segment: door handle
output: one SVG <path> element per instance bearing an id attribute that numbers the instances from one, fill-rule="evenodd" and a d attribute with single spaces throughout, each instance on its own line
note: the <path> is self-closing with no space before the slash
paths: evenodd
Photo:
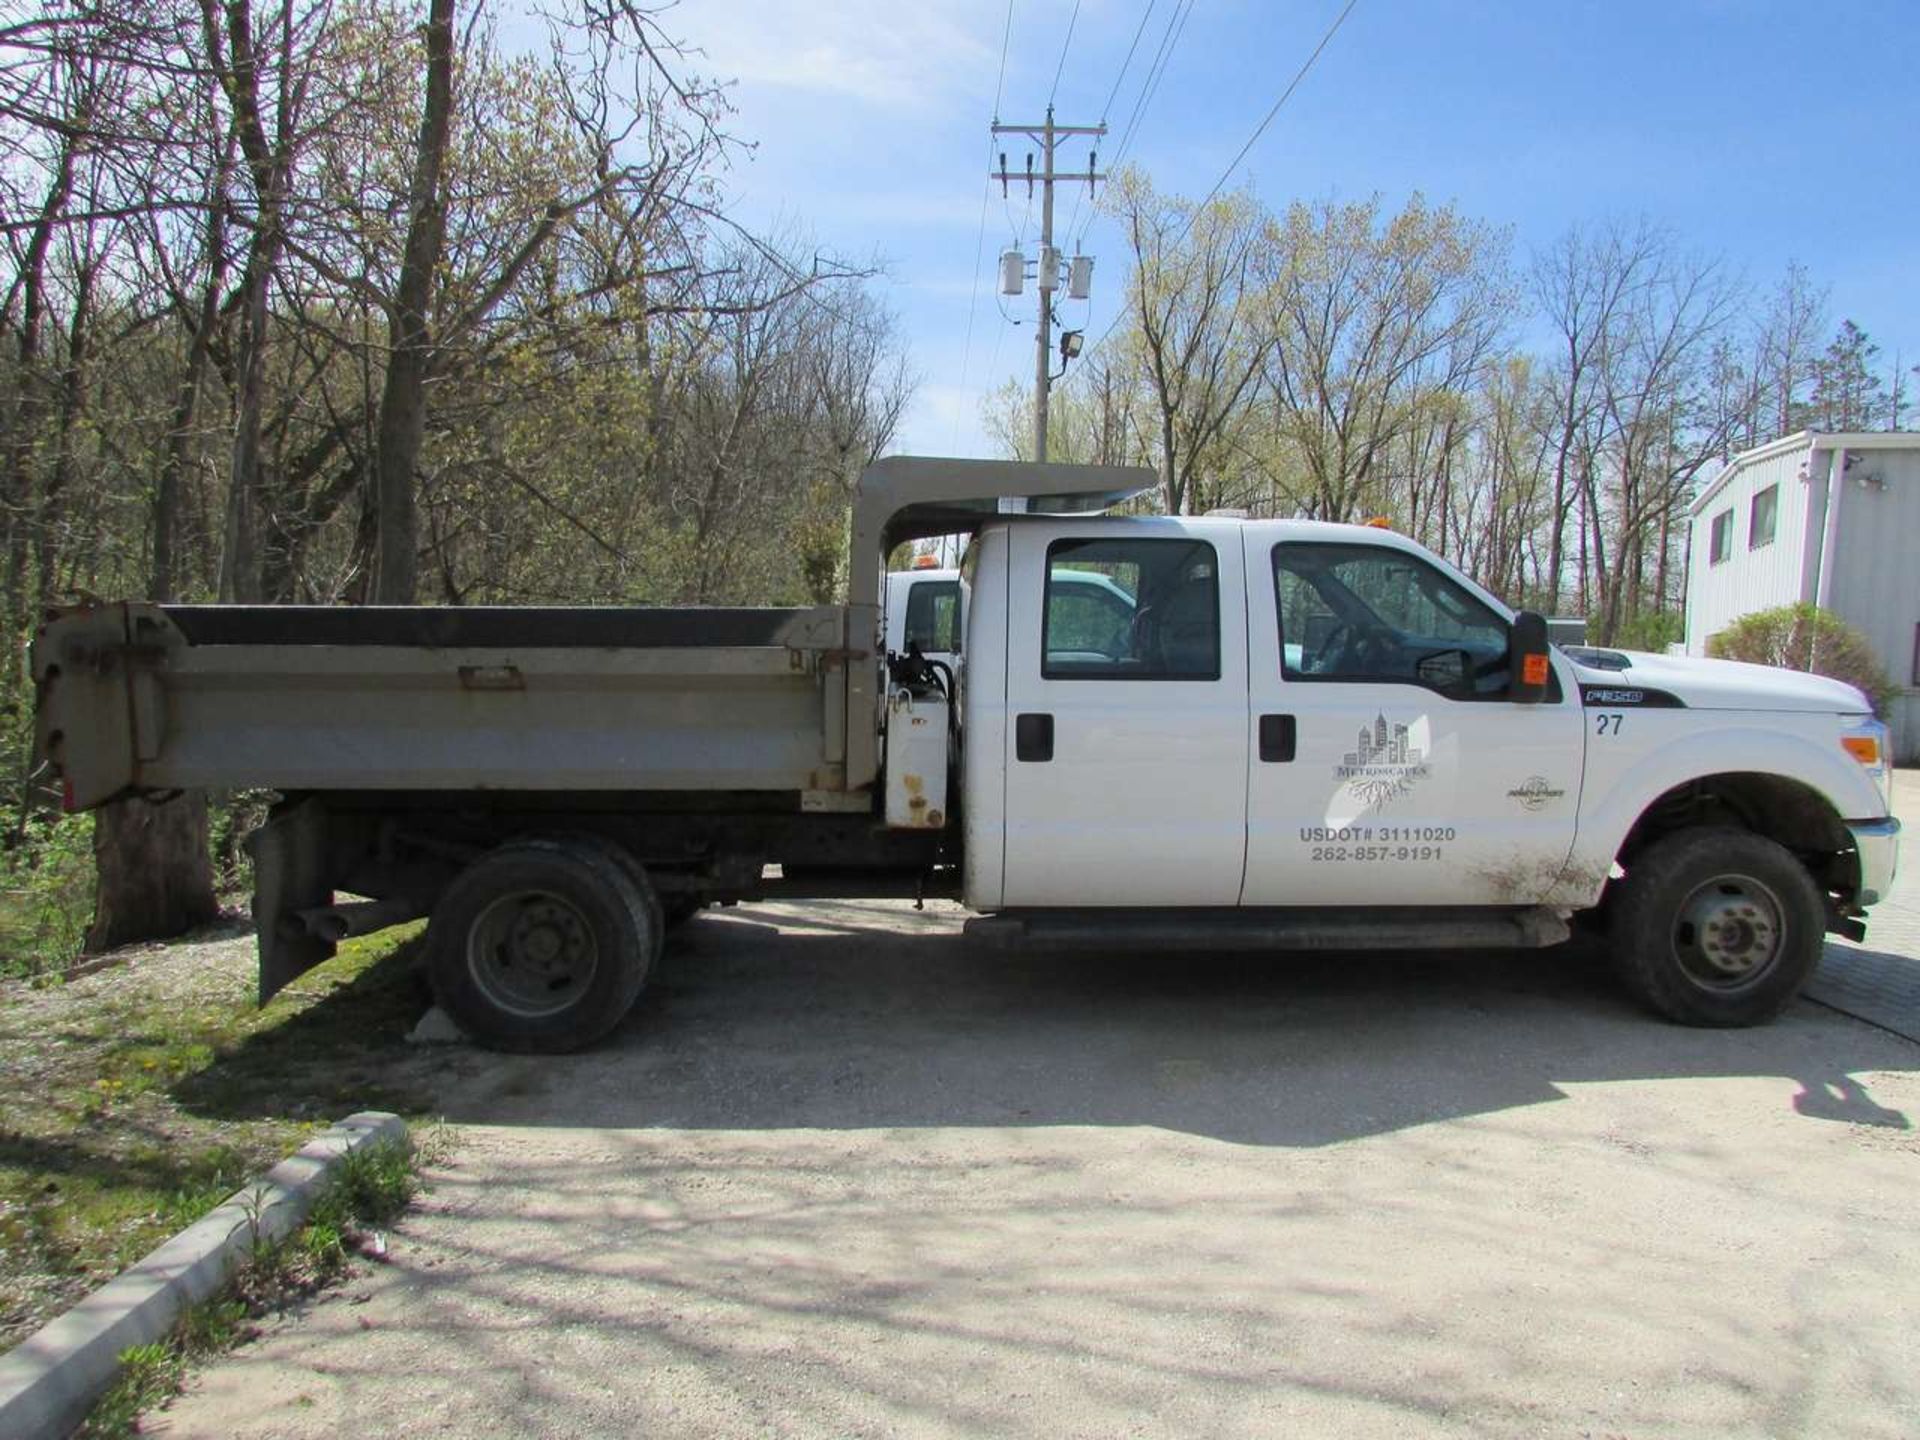
<path id="1" fill-rule="evenodd" d="M 1297 732 L 1296 717 L 1291 714 L 1264 714 L 1259 716 L 1258 727 L 1259 760 L 1266 763 L 1285 763 L 1295 760 L 1297 744 Z"/>
<path id="2" fill-rule="evenodd" d="M 1054 716 L 1046 713 L 1023 713 L 1016 716 L 1016 760 L 1024 762 L 1047 762 L 1053 758 L 1054 738 Z"/>

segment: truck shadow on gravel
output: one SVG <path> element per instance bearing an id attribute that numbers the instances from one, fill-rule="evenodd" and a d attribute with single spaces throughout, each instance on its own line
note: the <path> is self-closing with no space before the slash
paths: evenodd
<path id="1" fill-rule="evenodd" d="M 821 903 L 710 914 L 686 927 L 630 1019 L 596 1049 L 574 1056 L 510 1057 L 467 1051 L 435 1101 L 451 1122 L 602 1128 L 755 1130 L 1034 1126 L 1151 1126 L 1244 1144 L 1308 1147 L 1564 1098 L 1566 1085 L 1655 1078 L 1760 1076 L 1797 1081 L 1792 1111 L 1810 1120 L 1908 1129 L 1909 1117 L 1874 1100 L 1865 1072 L 1920 1069 L 1920 1047 L 1802 1000 L 1774 1025 L 1743 1031 L 1694 1031 L 1646 1017 L 1617 991 L 1602 954 L 1590 947 L 1527 953 L 1021 955 L 978 948 L 958 936 L 957 911 L 916 913 L 906 905 Z"/>
<path id="2" fill-rule="evenodd" d="M 384 1109 L 418 1117 L 437 1113 L 444 1095 L 458 1092 L 460 1076 L 494 1058 L 464 1047 L 414 1047 L 405 1042 L 425 1003 L 427 993 L 417 973 L 422 942 L 416 937 L 282 1021 L 222 1048 L 210 1063 L 172 1083 L 170 1093 L 179 1106 L 200 1117 L 228 1120 L 285 1119 L 323 1124 L 358 1109 Z M 296 997 L 309 980 L 296 983 L 289 995 Z"/>

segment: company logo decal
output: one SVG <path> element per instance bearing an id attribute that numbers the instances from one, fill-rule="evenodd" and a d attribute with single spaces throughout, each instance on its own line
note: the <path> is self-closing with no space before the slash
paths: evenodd
<path id="1" fill-rule="evenodd" d="M 1374 725 L 1359 727 L 1355 750 L 1346 753 L 1335 769 L 1335 779 L 1343 783 L 1349 795 L 1363 807 L 1381 806 L 1410 792 L 1416 783 L 1430 774 L 1424 750 L 1410 738 L 1410 727 L 1404 723 L 1390 723 L 1383 714 L 1377 714 Z"/>
<path id="2" fill-rule="evenodd" d="M 1566 793 L 1564 789 L 1552 786 L 1545 777 L 1533 776 L 1521 785 L 1507 792 L 1508 797 L 1517 799 L 1527 811 L 1539 811 L 1551 800 L 1563 798 Z"/>

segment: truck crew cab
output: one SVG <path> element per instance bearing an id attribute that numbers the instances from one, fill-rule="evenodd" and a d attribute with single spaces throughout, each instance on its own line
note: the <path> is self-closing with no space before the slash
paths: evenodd
<path id="1" fill-rule="evenodd" d="M 948 894 L 979 913 L 968 929 L 1003 944 L 1223 948 L 1549 946 L 1584 912 L 1604 913 L 1622 979 L 1654 1011 L 1685 1023 L 1739 1026 L 1771 1017 L 1808 979 L 1829 929 L 1855 936 L 1895 873 L 1886 732 L 1852 686 L 1761 666 L 1550 648 L 1540 616 L 1515 612 L 1414 542 L 1381 529 L 1289 521 L 1098 514 L 1153 481 L 1143 471 L 893 458 L 869 469 L 855 503 L 850 604 L 795 611 L 362 609 L 97 605 L 54 614 L 35 641 L 39 740 L 77 805 L 194 785 L 272 785 L 284 797 L 255 842 L 263 1000 L 348 935 L 423 913 L 437 997 L 476 1039 L 508 1049 L 572 1049 L 603 1036 L 638 998 L 668 925 L 702 903 L 812 894 Z M 883 557 L 903 539 L 971 531 L 952 620 L 952 664 L 887 650 Z"/>

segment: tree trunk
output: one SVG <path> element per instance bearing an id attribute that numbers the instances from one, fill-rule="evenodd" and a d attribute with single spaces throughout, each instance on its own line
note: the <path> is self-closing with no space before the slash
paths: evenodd
<path id="1" fill-rule="evenodd" d="M 205 793 L 188 791 L 163 804 L 132 797 L 111 802 L 96 813 L 93 846 L 99 881 L 94 917 L 85 939 L 85 951 L 93 954 L 138 941 L 175 937 L 218 916 L 208 849 L 208 814 Z"/>
<path id="2" fill-rule="evenodd" d="M 206 795 L 196 790 L 159 806 L 138 798 L 114 801 L 97 812 L 94 844 L 98 885 L 94 920 L 86 939 L 86 949 L 92 953 L 135 941 L 172 938 L 217 915 L 210 850 L 210 822 Z M 192 339 L 175 406 L 153 507 L 154 547 L 148 599 L 159 603 L 175 599 L 177 585 L 173 542 L 178 525 L 179 501 L 193 441 L 192 434 L 218 294 L 211 285 L 205 293 L 199 328 Z"/>
<path id="3" fill-rule="evenodd" d="M 0 503 L 6 529 L 5 608 L 9 636 L 18 636 L 25 628 L 24 606 L 30 535 L 29 519 L 34 455 L 44 412 L 51 402 L 39 370 L 48 252 L 73 184 L 74 145 L 62 145 L 57 170 L 34 225 L 16 283 L 23 300 L 18 339 L 16 389 L 7 429 L 4 460 L 0 462 Z"/>
<path id="4" fill-rule="evenodd" d="M 37 578 L 36 603 L 43 611 L 55 596 L 59 561 L 57 543 L 65 512 L 65 502 L 75 464 L 76 429 L 88 405 L 88 372 L 91 308 L 97 262 L 90 259 L 76 273 L 74 302 L 67 335 L 67 353 L 61 377 L 53 454 L 34 527 L 34 547 Z"/>
<path id="5" fill-rule="evenodd" d="M 426 421 L 426 386 L 432 353 L 430 323 L 435 281 L 446 224 L 442 177 L 451 124 L 454 0 L 431 0 L 426 36 L 426 90 L 411 188 L 409 229 L 390 317 L 391 348 L 379 414 L 374 478 L 377 499 L 378 539 L 374 597 L 377 604 L 410 604 L 416 599 L 417 551 L 414 476 Z"/>
<path id="6" fill-rule="evenodd" d="M 214 335 L 220 323 L 220 304 L 227 273 L 225 214 L 231 149 L 222 151 L 208 190 L 205 238 L 208 270 L 192 330 L 154 493 L 152 509 L 152 561 L 148 598 L 161 603 L 176 598 L 180 572 L 176 547 L 182 531 L 188 480 L 196 446 L 195 433 Z"/>
<path id="7" fill-rule="evenodd" d="M 236 399 L 237 421 L 223 541 L 219 595 L 222 601 L 248 603 L 260 600 L 260 571 L 257 534 L 261 467 L 262 412 L 265 404 L 265 368 L 268 322 L 268 297 L 272 260 L 262 253 L 260 265 L 252 269 L 247 277 L 248 297 L 242 320 L 240 384 Z"/>

